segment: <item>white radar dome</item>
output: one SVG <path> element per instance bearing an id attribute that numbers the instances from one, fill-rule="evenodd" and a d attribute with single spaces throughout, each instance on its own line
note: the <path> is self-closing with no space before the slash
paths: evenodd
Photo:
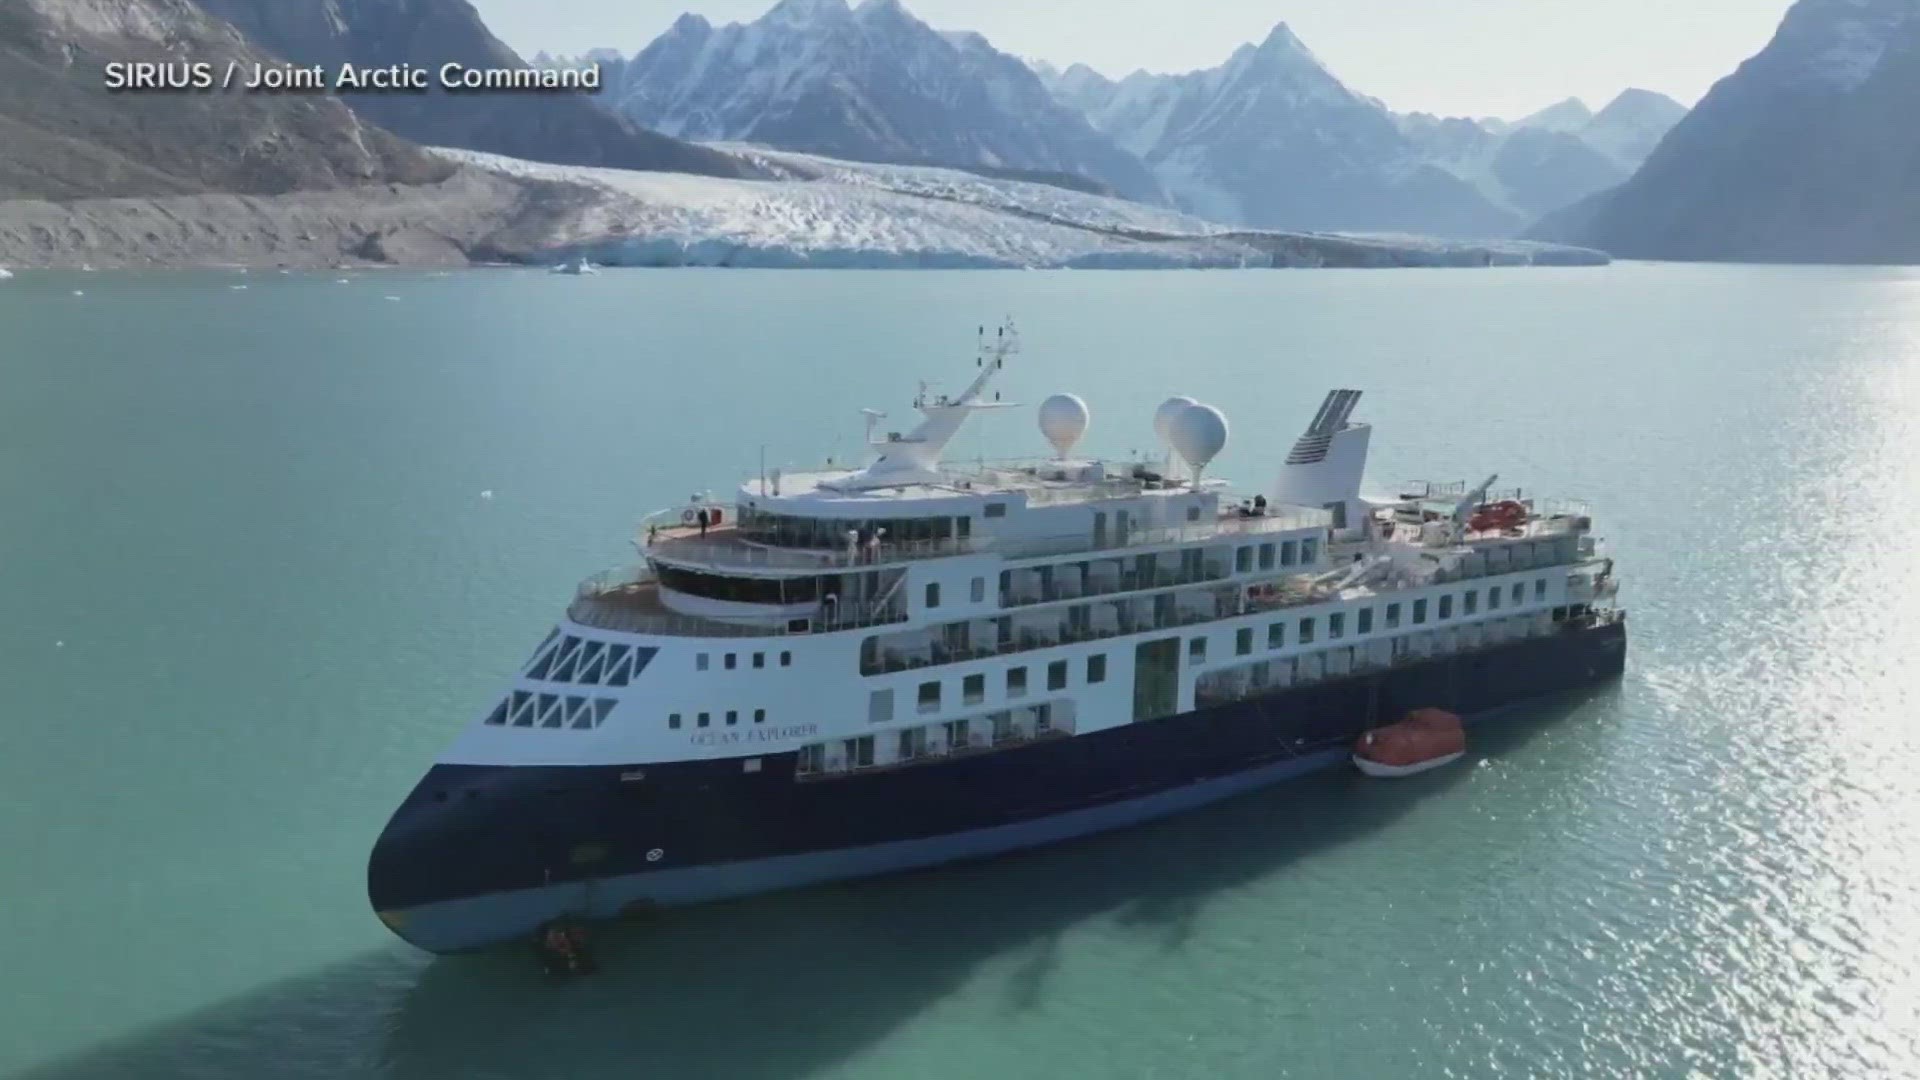
<path id="1" fill-rule="evenodd" d="M 1084 401 L 1076 395 L 1063 393 L 1050 396 L 1040 405 L 1038 416 L 1040 429 L 1045 437 L 1054 447 L 1061 458 L 1066 458 L 1083 437 L 1090 423 L 1090 412 Z"/>
<path id="2" fill-rule="evenodd" d="M 1161 442 L 1169 447 L 1173 446 L 1171 431 L 1173 420 L 1187 408 L 1199 403 L 1189 397 L 1177 396 L 1168 399 L 1157 408 L 1153 420 L 1154 430 Z"/>
<path id="3" fill-rule="evenodd" d="M 1169 440 L 1175 450 L 1192 469 L 1196 485 L 1201 473 L 1226 445 L 1229 431 L 1227 419 L 1221 411 L 1213 406 L 1197 403 L 1189 406 L 1174 417 L 1169 425 Z"/>

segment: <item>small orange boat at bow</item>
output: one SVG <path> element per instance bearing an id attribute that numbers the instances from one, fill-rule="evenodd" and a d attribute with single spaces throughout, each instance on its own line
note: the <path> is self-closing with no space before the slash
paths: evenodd
<path id="1" fill-rule="evenodd" d="M 1362 734 L 1352 754 L 1353 763 L 1368 776 L 1390 778 L 1410 776 L 1449 764 L 1463 756 L 1466 747 L 1464 727 L 1459 716 L 1436 708 L 1426 708 L 1412 711 L 1402 721 Z"/>

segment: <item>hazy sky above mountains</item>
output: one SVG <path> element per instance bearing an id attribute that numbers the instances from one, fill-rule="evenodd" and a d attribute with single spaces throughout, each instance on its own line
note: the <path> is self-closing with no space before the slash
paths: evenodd
<path id="1" fill-rule="evenodd" d="M 1452 0 L 904 0 L 911 11 L 936 28 L 978 30 L 1003 50 L 1063 66 L 1081 60 L 1116 78 L 1133 70 L 1182 71 L 1217 65 L 1240 43 L 1263 40 L 1275 22 L 1286 21 L 1333 72 L 1358 91 L 1383 99 L 1394 110 L 1515 118 L 1568 96 L 1581 96 L 1597 109 L 1627 85 L 1662 91 L 1689 105 L 1768 40 L 1791 0 Z M 772 5 L 772 0 L 473 0 L 496 33 L 522 52 L 578 53 L 594 47 L 613 47 L 629 55 L 651 41 L 684 11 L 694 11 L 717 23 L 752 20 Z"/>

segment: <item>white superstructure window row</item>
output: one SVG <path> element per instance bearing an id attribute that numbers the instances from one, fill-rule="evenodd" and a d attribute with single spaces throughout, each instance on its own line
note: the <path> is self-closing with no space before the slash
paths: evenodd
<path id="1" fill-rule="evenodd" d="M 618 699 L 515 690 L 502 699 L 482 722 L 487 726 L 532 729 L 580 731 L 598 729 L 616 707 Z"/>
<path id="2" fill-rule="evenodd" d="M 1077 708 L 1072 699 L 1060 698 L 1027 705 L 1000 709 L 888 731 L 846 736 L 808 744 L 797 751 L 795 774 L 798 780 L 811 780 L 875 769 L 897 768 L 977 753 L 987 753 L 1027 745 L 1042 739 L 1069 737 L 1074 734 Z"/>

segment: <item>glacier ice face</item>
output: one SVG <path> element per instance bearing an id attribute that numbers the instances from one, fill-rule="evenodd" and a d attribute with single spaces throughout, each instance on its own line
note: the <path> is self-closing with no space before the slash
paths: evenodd
<path id="1" fill-rule="evenodd" d="M 594 192 L 529 260 L 545 263 L 579 257 L 610 265 L 853 268 L 1023 268 L 1027 269 L 1218 268 L 1286 266 L 1467 266 L 1605 262 L 1600 253 L 1528 243 L 1465 244 L 1414 237 L 1370 237 L 1229 231 L 1217 224 L 1178 212 L 1042 184 L 983 176 L 958 170 L 851 162 L 754 146 L 714 144 L 776 179 L 746 180 L 541 164 L 463 151 L 435 151 L 463 164 L 524 179 L 565 183 Z"/>

